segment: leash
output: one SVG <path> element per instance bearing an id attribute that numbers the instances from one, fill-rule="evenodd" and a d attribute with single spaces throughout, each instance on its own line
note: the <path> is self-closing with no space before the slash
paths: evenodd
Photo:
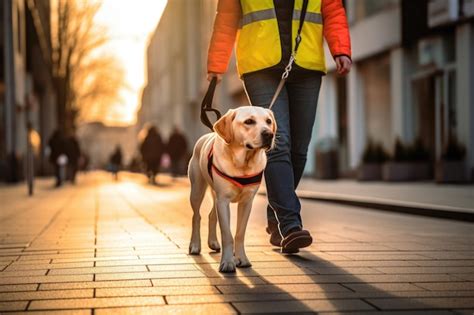
<path id="1" fill-rule="evenodd" d="M 295 46 L 293 51 L 282 75 L 279 83 L 275 93 L 269 105 L 269 109 L 271 109 L 276 101 L 292 69 L 293 64 L 295 60 L 298 49 L 302 39 L 301 34 L 307 10 L 309 0 L 303 0 L 302 10 L 301 11 L 299 25 L 296 36 L 295 41 Z M 200 118 L 202 123 L 213 131 L 213 125 L 207 116 L 207 112 L 214 112 L 218 120 L 222 116 L 219 110 L 212 108 L 212 103 L 215 90 L 217 83 L 217 77 L 213 77 L 210 83 L 207 91 L 205 95 L 201 104 L 201 111 Z"/>
<path id="2" fill-rule="evenodd" d="M 222 116 L 219 110 L 212 108 L 213 97 L 215 92 L 215 90 L 217 83 L 217 77 L 213 77 L 210 83 L 207 91 L 202 101 L 201 106 L 201 111 L 200 118 L 202 123 L 213 131 L 213 125 L 209 119 L 208 115 L 207 117 L 207 112 L 214 112 L 216 116 L 216 120 L 219 120 Z"/>
<path id="3" fill-rule="evenodd" d="M 299 25 L 297 33 L 295 40 L 295 45 L 294 50 L 291 55 L 288 63 L 281 77 L 281 79 L 278 85 L 275 93 L 269 105 L 269 109 L 272 109 L 290 73 L 292 69 L 293 64 L 296 59 L 296 54 L 302 39 L 301 34 L 307 10 L 308 2 L 310 0 L 303 0 L 302 10 L 301 11 Z"/>

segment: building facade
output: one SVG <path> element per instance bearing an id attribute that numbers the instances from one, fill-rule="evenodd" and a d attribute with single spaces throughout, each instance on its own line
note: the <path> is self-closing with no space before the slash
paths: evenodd
<path id="1" fill-rule="evenodd" d="M 339 145 L 339 159 L 342 175 L 351 174 L 361 162 L 362 153 L 369 139 L 381 143 L 387 152 L 392 153 L 396 139 L 409 144 L 419 138 L 428 150 L 432 164 L 439 160 L 450 136 L 455 136 L 466 148 L 466 177 L 471 178 L 474 166 L 474 99 L 473 95 L 474 77 L 474 1 L 442 0 L 421 1 L 399 0 L 365 0 L 361 1 L 346 1 L 346 9 L 350 25 L 353 50 L 353 69 L 347 78 L 339 78 L 334 71 L 334 63 L 328 58 L 329 73 L 323 81 L 314 139 L 330 137 L 336 139 Z"/>
<path id="2" fill-rule="evenodd" d="M 47 162 L 46 149 L 47 140 L 55 127 L 55 96 L 51 73 L 50 3 L 46 0 L 5 0 L 0 3 L 0 137 L 0 180 L 15 181 L 22 179 L 26 164 L 28 127 L 33 135 L 33 151 L 36 174 L 45 174 L 49 172 L 49 166 Z"/>

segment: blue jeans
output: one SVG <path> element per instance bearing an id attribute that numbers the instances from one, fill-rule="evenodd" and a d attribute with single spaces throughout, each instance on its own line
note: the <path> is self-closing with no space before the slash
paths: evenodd
<path id="1" fill-rule="evenodd" d="M 291 229 L 298 227 L 302 228 L 302 222 L 300 214 L 301 205 L 295 191 L 302 176 L 307 158 L 308 145 L 311 139 L 312 131 L 315 119 L 322 74 L 317 72 L 303 71 L 291 73 L 272 109 L 274 113 L 277 123 L 276 147 L 269 152 L 267 166 L 265 170 L 265 178 L 268 197 L 267 217 L 269 223 L 278 223 L 280 233 L 285 237 Z M 281 75 L 280 71 L 262 71 L 243 75 L 244 85 L 251 104 L 255 106 L 268 107 L 279 83 Z"/>

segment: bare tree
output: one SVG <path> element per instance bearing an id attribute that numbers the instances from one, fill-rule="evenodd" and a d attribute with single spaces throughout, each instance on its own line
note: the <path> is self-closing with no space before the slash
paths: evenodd
<path id="1" fill-rule="evenodd" d="M 115 56 L 109 55 L 103 55 L 99 57 L 89 59 L 75 72 L 73 80 L 74 92 L 71 103 L 80 105 L 79 120 L 83 120 L 92 117 L 104 117 L 106 112 L 110 107 L 110 105 L 116 104 L 121 102 L 121 98 L 119 92 L 120 88 L 125 87 L 124 70 L 120 63 Z"/>
<path id="2" fill-rule="evenodd" d="M 57 92 L 58 117 L 58 125 L 63 129 L 72 128 L 80 111 L 88 108 L 100 99 L 102 106 L 107 106 L 119 99 L 119 92 L 124 83 L 124 72 L 119 62 L 111 55 L 97 54 L 97 49 L 108 41 L 105 29 L 97 24 L 94 19 L 101 5 L 99 1 L 85 0 L 54 0 L 52 4 L 52 52 L 53 74 Z"/>

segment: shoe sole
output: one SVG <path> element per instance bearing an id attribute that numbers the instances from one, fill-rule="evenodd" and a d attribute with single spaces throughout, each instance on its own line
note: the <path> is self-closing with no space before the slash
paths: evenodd
<path id="1" fill-rule="evenodd" d="M 282 244 L 281 252 L 284 253 L 289 253 L 298 252 L 299 249 L 307 247 L 311 245 L 313 240 L 311 236 L 309 235 L 302 235 L 294 238 L 290 240 L 285 244 Z"/>
<path id="2" fill-rule="evenodd" d="M 281 253 L 284 254 L 294 254 L 299 253 L 299 249 L 298 248 L 294 249 L 290 249 L 281 247 L 280 250 Z"/>

